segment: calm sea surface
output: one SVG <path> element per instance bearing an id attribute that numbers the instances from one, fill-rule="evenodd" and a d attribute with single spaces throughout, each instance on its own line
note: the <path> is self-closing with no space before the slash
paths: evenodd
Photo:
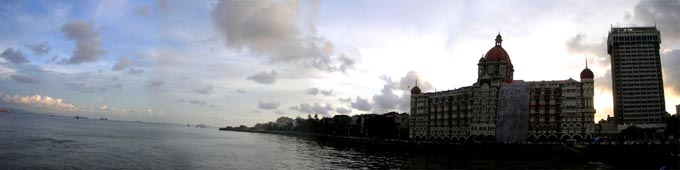
<path id="1" fill-rule="evenodd" d="M 90 119 L 86 120 L 67 117 L 11 113 L 0 113 L 0 169 L 345 169 L 368 168 L 481 168 L 486 169 L 567 168 L 590 169 L 607 168 L 607 165 L 595 162 L 529 161 L 508 161 L 448 158 L 444 155 L 431 155 L 424 153 L 417 153 L 367 150 L 362 148 L 332 146 L 318 141 L 296 137 L 280 135 L 219 131 L 214 128 L 191 128 L 181 125 L 112 121 Z"/>

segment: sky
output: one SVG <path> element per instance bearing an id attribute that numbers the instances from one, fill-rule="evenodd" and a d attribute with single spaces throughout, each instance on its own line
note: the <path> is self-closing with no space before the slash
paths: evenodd
<path id="1" fill-rule="evenodd" d="M 509 54 L 515 69 L 514 79 L 528 81 L 578 79 L 588 59 L 588 66 L 595 74 L 595 93 L 596 121 L 612 114 L 611 75 L 606 45 L 606 37 L 611 27 L 656 26 L 661 32 L 661 54 L 667 111 L 675 115 L 675 105 L 680 104 L 680 9 L 679 0 L 648 1 L 588 0 L 566 1 L 400 1 L 272 1 L 268 0 L 208 1 L 141 0 L 85 1 L 36 1 L 8 0 L 0 5 L 0 107 L 67 116 L 106 117 L 113 120 L 120 120 L 236 126 L 272 121 L 279 117 L 331 116 L 341 114 L 352 115 L 393 111 L 404 112 L 408 110 L 409 90 L 417 81 L 422 90 L 429 92 L 471 86 L 476 80 L 477 60 L 493 46 L 495 36 L 500 33 L 503 37 L 503 47 Z"/>

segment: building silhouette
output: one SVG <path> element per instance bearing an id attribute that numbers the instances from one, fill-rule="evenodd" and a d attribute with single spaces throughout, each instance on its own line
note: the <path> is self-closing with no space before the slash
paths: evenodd
<path id="1" fill-rule="evenodd" d="M 666 115 L 665 108 L 663 80 L 660 58 L 659 46 L 661 42 L 660 37 L 660 32 L 654 27 L 625 27 L 621 28 L 612 28 L 608 36 L 607 47 L 607 51 L 610 55 L 613 92 L 614 110 L 614 116 L 617 124 L 624 128 L 630 125 L 635 125 L 638 127 L 663 127 Z"/>
<path id="2" fill-rule="evenodd" d="M 595 111 L 593 107 L 593 72 L 586 67 L 581 73 L 581 82 L 572 79 L 553 81 L 538 81 L 526 82 L 519 80 L 513 80 L 514 72 L 514 67 L 507 52 L 502 46 L 502 38 L 499 33 L 495 40 L 495 45 L 478 61 L 478 81 L 472 85 L 452 90 L 423 93 L 419 87 L 417 81 L 411 92 L 410 139 L 418 141 L 469 142 L 492 142 L 553 141 L 574 139 L 579 140 L 593 138 L 593 118 Z M 509 133 L 515 136 L 503 136 L 502 140 L 497 136 L 498 132 Z M 501 91 L 509 91 L 503 97 L 499 99 Z M 523 95 L 527 98 L 519 98 L 506 95 Z M 525 107 L 505 107 L 505 106 L 529 105 Z M 499 103 L 503 104 L 499 110 Z M 527 87 L 529 90 L 520 90 Z M 498 119 L 503 119 L 500 124 Z"/>

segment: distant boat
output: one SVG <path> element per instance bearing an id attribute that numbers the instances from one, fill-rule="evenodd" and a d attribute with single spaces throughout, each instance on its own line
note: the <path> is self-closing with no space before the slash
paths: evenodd
<path id="1" fill-rule="evenodd" d="M 86 117 L 80 116 L 76 116 L 73 118 L 78 119 L 89 119 Z"/>
<path id="2" fill-rule="evenodd" d="M 207 128 L 208 126 L 202 123 L 195 126 L 197 128 Z"/>
<path id="3" fill-rule="evenodd" d="M 109 120 L 106 118 L 99 118 L 99 120 Z"/>
<path id="4" fill-rule="evenodd" d="M 10 113 L 12 112 L 8 109 L 7 108 L 3 109 L 0 109 L 0 113 Z"/>

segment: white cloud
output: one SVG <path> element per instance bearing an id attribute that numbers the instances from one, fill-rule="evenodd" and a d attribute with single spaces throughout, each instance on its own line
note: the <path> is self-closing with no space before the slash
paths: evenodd
<path id="1" fill-rule="evenodd" d="M 30 96 L 6 95 L 2 98 L 3 102 L 13 104 L 24 105 L 22 106 L 41 108 L 53 109 L 64 110 L 74 110 L 78 108 L 74 105 L 69 103 L 64 102 L 61 98 L 55 98 L 48 96 L 36 95 Z"/>

